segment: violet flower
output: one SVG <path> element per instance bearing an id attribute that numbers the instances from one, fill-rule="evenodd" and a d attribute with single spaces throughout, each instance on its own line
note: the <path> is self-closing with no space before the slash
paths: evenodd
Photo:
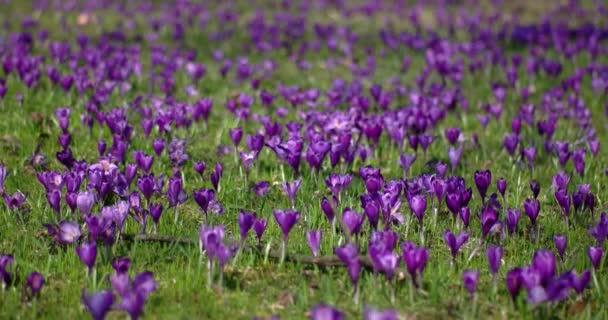
<path id="1" fill-rule="evenodd" d="M 416 246 L 412 241 L 405 241 L 401 246 L 405 263 L 413 285 L 417 288 L 420 284 L 418 278 L 421 278 L 427 263 L 429 253 L 427 248 L 421 247 Z"/>
<path id="2" fill-rule="evenodd" d="M 307 231 L 306 235 L 309 248 L 310 248 L 312 253 L 314 257 L 317 257 L 318 255 L 322 237 L 322 229 L 319 228 L 319 229 Z"/>
<path id="3" fill-rule="evenodd" d="M 455 236 L 450 229 L 446 229 L 443 234 L 444 241 L 445 241 L 450 251 L 452 258 L 452 264 L 456 264 L 456 257 L 461 247 L 468 241 L 469 237 L 468 232 L 464 231 Z"/>
<path id="4" fill-rule="evenodd" d="M 254 212 L 247 212 L 249 211 L 240 210 L 238 218 L 239 229 L 240 231 L 241 243 L 244 243 L 245 240 L 249 231 L 252 227 L 257 218 L 257 214 Z"/>
<path id="5" fill-rule="evenodd" d="M 591 246 L 588 249 L 588 256 L 595 270 L 598 270 L 600 266 L 600 262 L 602 261 L 603 251 L 601 247 L 597 247 Z"/>
<path id="6" fill-rule="evenodd" d="M 27 285 L 30 291 L 33 295 L 38 295 L 43 286 L 45 282 L 45 280 L 43 276 L 40 272 L 34 271 L 29 274 L 26 279 Z"/>
<path id="7" fill-rule="evenodd" d="M 341 320 L 345 319 L 344 313 L 338 309 L 330 305 L 324 304 L 318 304 L 314 306 L 310 312 L 310 320 Z"/>
<path id="8" fill-rule="evenodd" d="M 81 300 L 91 315 L 95 320 L 103 320 L 108 312 L 111 308 L 114 302 L 114 298 L 113 293 L 109 290 L 105 290 L 97 292 L 91 294 L 87 294 L 83 289 L 81 296 Z"/>
<path id="9" fill-rule="evenodd" d="M 261 241 L 261 239 L 265 230 L 266 230 L 267 224 L 267 220 L 261 217 L 260 217 L 256 219 L 253 225 L 254 232 L 256 233 L 256 236 L 258 240 L 258 245 Z"/>
<path id="10" fill-rule="evenodd" d="M 555 246 L 563 262 L 564 259 L 564 255 L 568 240 L 566 235 L 558 234 L 553 237 L 553 241 Z"/>
<path id="11" fill-rule="evenodd" d="M 13 255 L 7 254 L 8 255 L 0 254 L 0 281 L 2 281 L 2 288 L 4 289 L 10 284 L 12 277 L 12 273 L 7 270 L 7 266 L 13 263 L 14 259 Z"/>
<path id="12" fill-rule="evenodd" d="M 485 199 L 488 188 L 489 187 L 491 183 L 492 175 L 490 171 L 488 170 L 481 171 L 477 170 L 474 175 L 474 181 L 480 195 L 482 199 L 482 202 L 485 202 Z"/>
<path id="13" fill-rule="evenodd" d="M 277 223 L 280 227 L 283 235 L 283 240 L 281 250 L 281 265 L 285 258 L 288 238 L 289 233 L 293 227 L 298 221 L 300 217 L 300 213 L 293 209 L 288 209 L 286 210 L 274 209 L 273 214 Z"/>
<path id="14" fill-rule="evenodd" d="M 540 211 L 540 204 L 539 200 L 535 199 L 531 199 L 529 198 L 524 200 L 524 209 L 526 214 L 529 218 L 533 226 L 536 226 L 536 221 Z"/>
<path id="15" fill-rule="evenodd" d="M 358 284 L 361 268 L 359 257 L 359 249 L 354 243 L 350 243 L 340 247 L 334 249 L 336 255 L 342 262 L 347 268 L 349 276 L 354 288 L 354 293 L 353 297 L 356 304 L 358 302 L 359 288 Z"/>
<path id="16" fill-rule="evenodd" d="M 474 270 L 468 269 L 464 271 L 463 272 L 462 276 L 463 278 L 463 282 L 465 287 L 469 293 L 472 299 L 474 297 L 478 282 L 480 273 L 479 270 Z"/>
<path id="17" fill-rule="evenodd" d="M 295 208 L 295 203 L 296 195 L 300 187 L 303 178 L 299 178 L 291 182 L 285 182 L 281 184 L 281 187 L 284 193 L 289 197 L 292 209 L 293 208 Z"/>
<path id="18" fill-rule="evenodd" d="M 492 244 L 490 244 L 486 249 L 486 253 L 490 271 L 495 279 L 499 268 L 500 266 L 503 252 L 503 248 L 500 246 L 496 246 Z"/>
<path id="19" fill-rule="evenodd" d="M 270 183 L 267 181 L 260 181 L 256 183 L 255 183 L 253 187 L 253 191 L 260 197 L 263 197 L 266 193 L 270 191 Z"/>
<path id="20" fill-rule="evenodd" d="M 81 261 L 88 269 L 88 271 L 93 270 L 97 256 L 97 247 L 95 242 L 84 242 L 79 246 L 75 246 L 75 250 L 79 257 Z"/>

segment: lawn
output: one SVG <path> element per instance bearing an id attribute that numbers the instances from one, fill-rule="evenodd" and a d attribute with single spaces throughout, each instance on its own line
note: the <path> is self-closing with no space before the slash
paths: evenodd
<path id="1" fill-rule="evenodd" d="M 0 115 L 0 185 L 5 205 L 0 208 L 0 318 L 48 318 L 243 319 L 279 317 L 283 319 L 334 319 L 555 318 L 608 319 L 606 244 L 608 193 L 608 124 L 608 7 L 602 3 L 555 1 L 547 9 L 508 1 L 430 1 L 418 5 L 404 1 L 224 1 L 202 4 L 195 1 L 41 1 L 0 3 Z"/>

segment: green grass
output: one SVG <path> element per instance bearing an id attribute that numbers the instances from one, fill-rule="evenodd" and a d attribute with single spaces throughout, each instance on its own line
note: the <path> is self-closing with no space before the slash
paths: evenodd
<path id="1" fill-rule="evenodd" d="M 345 311 L 349 318 L 360 318 L 364 305 L 398 309 L 404 318 L 561 318 L 602 319 L 608 317 L 606 301 L 608 282 L 605 262 L 597 275 L 598 284 L 592 283 L 580 301 L 574 295 L 564 302 L 552 305 L 527 306 L 523 298 L 513 307 L 504 283 L 505 272 L 511 268 L 529 263 L 535 250 L 542 248 L 554 249 L 551 237 L 557 233 L 568 234 L 567 259 L 558 265 L 558 271 L 591 269 L 586 249 L 595 242 L 587 233 L 587 226 L 596 221 L 608 198 L 604 171 L 608 163 L 608 153 L 602 152 L 595 158 L 587 156 L 586 177 L 573 176 L 569 186 L 589 182 L 599 204 L 594 217 L 587 213 L 573 218 L 570 229 L 566 229 L 549 186 L 553 175 L 561 170 L 555 159 L 540 150 L 542 142 L 532 128 L 523 128 L 526 144 L 536 141 L 539 151 L 534 171 L 510 159 L 502 147 L 503 133 L 508 131 L 510 118 L 521 103 L 516 95 L 508 94 L 502 118 L 482 130 L 475 117 L 481 105 L 491 100 L 490 83 L 504 76 L 497 69 L 486 74 L 465 74 L 462 90 L 469 102 L 469 110 L 450 115 L 432 131 L 439 136 L 447 126 L 460 126 L 467 137 L 478 131 L 485 147 L 465 152 L 455 174 L 463 176 L 471 187 L 474 169 L 489 168 L 493 176 L 490 192 L 495 192 L 495 180 L 502 176 L 508 180 L 507 207 L 520 207 L 524 199 L 531 196 L 528 186 L 530 179 L 537 179 L 542 186 L 539 240 L 531 241 L 528 217 L 522 215 L 519 234 L 505 237 L 503 259 L 496 288 L 488 269 L 484 250 L 464 265 L 481 233 L 478 219 L 474 217 L 480 203 L 476 189 L 471 204 L 471 240 L 463 248 L 456 267 L 451 268 L 449 252 L 441 236 L 444 228 L 453 228 L 452 218 L 443 212 L 434 224 L 429 209 L 425 218 L 426 244 L 430 249 L 430 260 L 424 275 L 423 291 L 410 295 L 407 276 L 397 282 L 396 303 L 391 306 L 389 288 L 382 277 L 376 283 L 371 272 L 363 272 L 361 278 L 361 304 L 352 304 L 352 287 L 344 268 L 325 268 L 290 262 L 281 265 L 255 251 L 244 251 L 235 262 L 228 264 L 223 288 L 206 289 L 206 263 L 201 263 L 197 246 L 147 242 L 121 241 L 111 249 L 112 256 L 129 256 L 132 260 L 131 274 L 146 270 L 153 271 L 159 287 L 150 297 L 145 309 L 145 318 L 191 318 L 240 319 L 277 314 L 286 319 L 304 318 L 311 307 L 320 302 L 332 304 Z M 44 192 L 27 160 L 38 144 L 47 155 L 50 169 L 64 170 L 53 155 L 59 148 L 55 137 L 60 133 L 53 114 L 55 107 L 72 106 L 71 123 L 74 156 L 95 162 L 98 138 L 112 143 L 109 130 L 95 126 L 91 132 L 80 123 L 79 114 L 84 108 L 83 99 L 73 89 L 68 95 L 52 86 L 45 76 L 36 89 L 26 89 L 14 73 L 6 78 L 10 90 L 0 104 L 2 119 L 0 123 L 0 161 L 10 168 L 5 190 L 27 192 L 31 211 L 22 222 L 4 207 L 0 208 L 0 253 L 13 253 L 16 284 L 0 294 L 0 318 L 82 318 L 87 313 L 80 302 L 81 289 L 98 290 L 110 287 L 108 277 L 112 272 L 109 255 L 98 255 L 96 279 L 88 279 L 72 245 L 58 247 L 46 233 L 43 224 L 57 219 L 45 200 Z M 186 45 L 197 50 L 199 59 L 209 68 L 207 74 L 197 85 L 198 92 L 215 100 L 208 128 L 199 125 L 173 131 L 176 136 L 187 139 L 190 159 L 183 168 L 184 184 L 190 199 L 179 207 L 180 223 L 173 224 L 173 212 L 165 210 L 159 226 L 159 234 L 195 238 L 204 217 L 192 199 L 191 190 L 210 185 L 208 174 L 217 160 L 224 162 L 224 172 L 218 197 L 226 208 L 226 215 L 211 217 L 211 224 L 225 224 L 230 236 L 238 237 L 237 217 L 239 209 L 253 210 L 270 221 L 263 240 L 279 248 L 281 235 L 272 215 L 272 209 L 289 207 L 289 200 L 280 192 L 281 174 L 274 155 L 266 148 L 253 168 L 249 181 L 270 180 L 273 189 L 261 201 L 250 191 L 231 155 L 219 159 L 215 152 L 218 143 L 229 144 L 227 131 L 235 125 L 235 119 L 223 109 L 227 97 L 238 91 L 252 92 L 250 88 L 221 78 L 210 54 L 214 44 L 198 40 L 196 31 L 186 37 Z M 320 254 L 331 256 L 334 244 L 329 243 L 329 225 L 320 209 L 319 202 L 323 195 L 330 195 L 322 179 L 331 172 L 326 160 L 321 174 L 311 174 L 303 159 L 302 186 L 297 195 L 296 207 L 303 216 L 290 235 L 288 252 L 309 254 L 304 231 L 319 227 L 325 230 Z M 275 89 L 274 82 L 305 87 L 327 88 L 335 77 L 352 78 L 347 68 L 325 69 L 323 63 L 330 53 L 323 51 L 305 56 L 314 67 L 303 75 L 282 51 L 271 54 L 279 68 L 272 78 L 263 81 L 262 87 Z M 400 50 L 388 51 L 385 58 L 379 59 L 374 81 L 385 84 L 399 67 L 403 53 L 412 57 L 412 69 L 401 77 L 404 84 L 412 86 L 414 77 L 424 64 L 424 53 Z M 385 178 L 404 178 L 398 163 L 399 150 L 382 134 L 380 155 L 365 163 L 380 167 Z M 593 115 L 594 124 L 604 148 L 608 145 L 608 135 L 602 110 L 606 98 L 594 96 L 586 79 L 583 86 L 583 97 Z M 447 162 L 447 143 L 441 136 L 423 156 L 421 152 L 410 173 L 421 174 L 428 159 L 439 158 Z M 22 292 L 28 272 L 39 270 L 47 280 L 39 298 L 24 302 Z M 467 268 L 480 268 L 481 275 L 476 304 L 472 304 L 462 285 L 461 272 Z M 139 148 L 152 155 L 151 139 L 143 138 L 138 115 L 130 114 L 129 118 L 137 130 L 127 156 L 132 161 L 131 151 Z M 148 88 L 146 79 L 140 79 L 126 96 L 112 95 L 106 106 L 121 106 Z M 519 73 L 524 82 L 529 81 L 537 88 L 530 101 L 538 103 L 544 90 L 560 84 L 557 79 L 526 79 L 523 68 Z M 360 207 L 358 195 L 365 191 L 362 181 L 355 177 L 341 206 Z M 56 14 L 44 11 L 40 16 L 42 25 L 49 28 L 52 37 L 72 37 L 61 32 Z M 560 120 L 554 139 L 574 139 L 578 133 L 574 122 Z M 227 54 L 236 55 L 247 36 L 243 29 L 235 39 L 221 46 Z M 562 77 L 587 64 L 587 58 L 581 56 L 565 63 Z M 165 152 L 153 165 L 154 172 L 170 174 L 171 165 Z M 204 181 L 192 169 L 193 160 L 206 160 L 208 167 Z M 177 78 L 178 98 L 193 102 L 182 91 L 188 79 L 183 74 Z M 396 229 L 402 239 L 418 240 L 418 233 L 401 226 Z M 135 233 L 140 229 L 134 220 L 128 219 L 125 232 Z M 120 16 L 104 15 L 106 25 L 111 27 Z M 341 168 L 345 172 L 356 171 L 362 164 L 358 159 L 354 166 Z M 243 124 L 248 134 L 258 129 L 253 122 Z M 32 121 L 32 112 L 43 114 L 42 122 Z M 109 318 L 124 318 L 124 312 L 112 311 Z M 249 56 L 252 62 L 262 61 L 262 55 L 254 53 Z M 409 217 L 408 204 L 404 201 L 400 212 Z M 14 98 L 19 91 L 25 99 L 20 106 Z M 369 31 L 374 37 L 370 45 L 380 45 L 376 33 Z M 253 112 L 266 112 L 256 101 Z M 287 181 L 296 178 L 286 166 Z M 100 32 L 95 26 L 88 26 L 92 34 Z M 44 48 L 36 47 L 35 52 L 45 52 Z M 144 46 L 142 56 L 150 54 Z M 570 162 L 566 170 L 574 171 Z M 255 243 L 251 234 L 247 242 Z M 288 105 L 280 99 L 278 105 Z"/>

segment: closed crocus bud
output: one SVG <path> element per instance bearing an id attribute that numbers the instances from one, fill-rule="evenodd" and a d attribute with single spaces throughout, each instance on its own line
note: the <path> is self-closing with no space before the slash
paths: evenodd
<path id="1" fill-rule="evenodd" d="M 526 214 L 529 218 L 532 224 L 532 225 L 536 226 L 536 221 L 540 211 L 540 204 L 539 200 L 535 199 L 531 199 L 529 198 L 524 201 L 524 209 Z"/>
<path id="2" fill-rule="evenodd" d="M 154 151 L 157 156 L 160 156 L 162 153 L 165 147 L 166 142 L 165 139 L 161 138 L 158 138 L 154 140 L 152 146 Z"/>
<path id="3" fill-rule="evenodd" d="M 202 176 L 203 175 L 206 168 L 206 164 L 205 162 L 201 160 L 194 163 L 194 169 L 198 174 Z"/>
<path id="4" fill-rule="evenodd" d="M 501 261 L 503 252 L 503 248 L 500 246 L 496 246 L 491 244 L 487 247 L 486 251 L 489 267 L 491 272 L 495 277 L 497 273 L 500 266 Z"/>
<path id="5" fill-rule="evenodd" d="M 409 199 L 410 208 L 412 212 L 417 218 L 420 224 L 421 225 L 422 225 L 422 221 L 427 205 L 427 201 L 425 196 L 423 195 L 414 195 Z"/>
<path id="6" fill-rule="evenodd" d="M 75 247 L 75 250 L 78 255 L 80 259 L 89 269 L 93 268 L 96 260 L 97 254 L 97 248 L 95 242 L 85 242 L 81 245 Z"/>
<path id="7" fill-rule="evenodd" d="M 530 189 L 532 192 L 535 199 L 539 197 L 538 196 L 540 192 L 541 188 L 539 182 L 535 180 L 531 180 L 530 183 Z"/>
<path id="8" fill-rule="evenodd" d="M 602 260 L 603 251 L 601 247 L 590 246 L 588 250 L 588 255 L 595 270 L 599 269 L 601 260 Z"/>
<path id="9" fill-rule="evenodd" d="M 554 244 L 562 260 L 564 259 L 564 255 L 567 244 L 567 239 L 566 235 L 558 234 L 553 237 Z"/>
<path id="10" fill-rule="evenodd" d="M 250 212 L 242 210 L 239 213 L 238 219 L 240 234 L 242 241 L 246 238 L 247 234 L 254 224 L 254 223 L 257 218 L 257 214 L 254 212 Z"/>
<path id="11" fill-rule="evenodd" d="M 329 221 L 329 222 L 333 222 L 334 218 L 335 215 L 334 210 L 329 200 L 325 197 L 323 197 L 321 203 L 321 208 L 325 215 Z"/>
<path id="12" fill-rule="evenodd" d="M 364 215 L 360 214 L 354 210 L 353 210 L 348 207 L 346 207 L 343 212 L 342 216 L 343 224 L 347 226 L 348 231 L 351 235 L 358 234 L 361 230 L 362 225 L 364 221 Z"/>
<path id="13" fill-rule="evenodd" d="M 41 273 L 35 271 L 30 273 L 27 278 L 27 284 L 29 288 L 33 294 L 37 294 L 42 288 L 45 282 L 44 278 Z"/>
<path id="14" fill-rule="evenodd" d="M 507 180 L 503 177 L 502 177 L 497 180 L 497 188 L 503 198 L 505 197 L 505 193 L 507 188 Z"/>
<path id="15" fill-rule="evenodd" d="M 254 232 L 256 233 L 256 236 L 258 240 L 258 242 L 260 242 L 267 225 L 267 220 L 261 217 L 256 219 L 253 225 Z"/>
<path id="16" fill-rule="evenodd" d="M 477 286 L 479 278 L 479 270 L 472 270 L 468 269 L 463 272 L 462 276 L 464 285 L 471 297 L 473 297 L 475 293 Z"/>
<path id="17" fill-rule="evenodd" d="M 508 208 L 506 212 L 506 223 L 508 231 L 511 235 L 517 231 L 517 226 L 520 218 L 521 212 L 521 210 L 516 208 Z"/>
<path id="18" fill-rule="evenodd" d="M 522 275 L 522 269 L 520 268 L 515 268 L 508 271 L 505 278 L 507 288 L 511 296 L 514 302 L 521 289 L 523 283 L 522 282 L 521 273 Z"/>
<path id="19" fill-rule="evenodd" d="M 474 181 L 480 195 L 482 199 L 482 202 L 485 202 L 485 198 L 487 193 L 488 188 L 491 183 L 492 176 L 490 171 L 489 170 L 485 170 L 481 171 L 477 170 L 474 174 Z"/>
<path id="20" fill-rule="evenodd" d="M 237 146 L 239 145 L 243 135 L 243 129 L 240 127 L 236 127 L 238 128 L 233 128 L 229 130 L 229 134 L 232 141 L 235 146 Z"/>
<path id="21" fill-rule="evenodd" d="M 57 189 L 52 189 L 54 190 L 49 190 L 46 194 L 47 200 L 52 209 L 57 213 L 61 212 L 60 211 L 61 199 L 61 191 Z"/>
<path id="22" fill-rule="evenodd" d="M 318 255 L 319 250 L 322 237 L 322 231 L 321 229 L 317 229 L 315 230 L 311 230 L 307 231 L 306 235 L 308 244 L 314 257 L 317 257 Z"/>
<path id="23" fill-rule="evenodd" d="M 460 161 L 462 155 L 463 149 L 462 145 L 456 148 L 455 148 L 451 146 L 448 148 L 448 158 L 453 172 L 458 165 Z"/>
<path id="24" fill-rule="evenodd" d="M 470 221 L 470 211 L 469 207 L 461 207 L 459 211 L 459 216 L 465 228 L 468 228 Z"/>
<path id="25" fill-rule="evenodd" d="M 454 145 L 458 140 L 460 136 L 461 132 L 459 128 L 455 127 L 453 127 L 445 129 L 445 136 L 448 141 L 451 145 Z"/>

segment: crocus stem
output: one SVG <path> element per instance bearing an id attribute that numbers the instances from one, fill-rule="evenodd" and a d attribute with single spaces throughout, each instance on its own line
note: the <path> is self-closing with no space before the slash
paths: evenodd
<path id="1" fill-rule="evenodd" d="M 220 291 L 222 290 L 223 284 L 223 278 L 224 272 L 223 268 L 220 268 L 219 282 L 218 280 L 219 285 L 218 286 Z"/>
<path id="2" fill-rule="evenodd" d="M 409 283 L 409 296 L 410 304 L 413 304 L 414 298 L 414 280 L 413 276 L 411 280 Z"/>
<path id="3" fill-rule="evenodd" d="M 423 245 L 424 245 L 424 239 L 425 241 L 424 234 L 424 228 L 422 222 L 422 220 L 418 221 L 420 222 L 420 233 L 419 231 L 420 237 L 420 244 Z"/>
<path id="4" fill-rule="evenodd" d="M 599 295 L 601 296 L 601 292 L 599 283 L 598 282 L 595 270 L 592 271 L 592 275 L 594 283 L 594 284 L 597 290 Z"/>
<path id="5" fill-rule="evenodd" d="M 178 209 L 177 204 L 174 208 L 174 223 L 177 224 L 178 218 Z"/>
<path id="6" fill-rule="evenodd" d="M 359 284 L 358 282 L 354 284 L 356 285 L 355 286 L 354 291 L 355 289 L 353 296 L 353 300 L 355 305 L 358 305 L 359 297 L 360 293 Z"/>
<path id="7" fill-rule="evenodd" d="M 212 260 L 210 259 L 208 259 L 208 266 L 207 283 L 207 288 L 211 288 L 212 284 Z"/>
<path id="8" fill-rule="evenodd" d="M 96 269 L 93 265 L 92 270 L 93 285 L 94 289 L 97 289 L 97 274 Z"/>
<path id="9" fill-rule="evenodd" d="M 286 254 L 287 240 L 288 239 L 284 238 L 282 243 L 281 250 L 280 262 L 280 266 L 282 266 L 284 262 Z"/>
<path id="10" fill-rule="evenodd" d="M 391 295 L 390 299 L 392 305 L 393 304 L 395 303 L 395 295 L 396 287 L 392 280 L 391 282 L 390 280 L 389 284 L 391 287 Z"/>

